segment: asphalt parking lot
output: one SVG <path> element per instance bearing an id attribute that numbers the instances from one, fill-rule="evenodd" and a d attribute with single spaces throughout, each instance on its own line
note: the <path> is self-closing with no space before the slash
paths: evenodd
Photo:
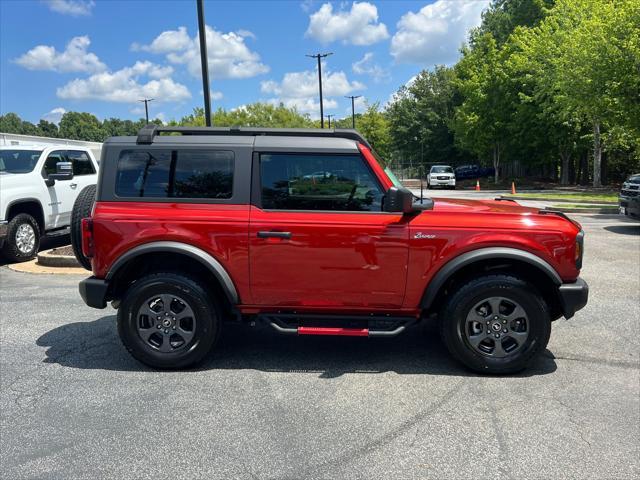
<path id="1" fill-rule="evenodd" d="M 1 478 L 226 478 L 363 478 L 578 478 L 637 479 L 640 472 L 640 224 L 617 216 L 578 216 L 587 233 L 583 277 L 591 286 L 590 303 L 571 320 L 555 322 L 547 353 L 522 375 L 499 378 L 475 376 L 450 359 L 431 325 L 424 325 L 394 339 L 283 337 L 262 328 L 227 329 L 217 351 L 201 369 L 182 372 L 155 372 L 139 365 L 123 350 L 116 335 L 114 309 L 94 310 L 85 306 L 77 293 L 78 277 L 21 274 L 0 266 Z"/>

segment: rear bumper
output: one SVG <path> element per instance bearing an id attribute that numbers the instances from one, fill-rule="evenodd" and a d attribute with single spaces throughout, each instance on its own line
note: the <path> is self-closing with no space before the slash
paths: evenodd
<path id="1" fill-rule="evenodd" d="M 79 291 L 82 298 L 86 305 L 93 308 L 102 309 L 106 307 L 107 295 L 109 284 L 107 281 L 92 276 L 80 282 L 79 287 Z"/>
<path id="2" fill-rule="evenodd" d="M 568 283 L 562 284 L 559 288 L 560 299 L 564 317 L 568 319 L 574 316 L 575 312 L 583 308 L 587 304 L 589 289 L 588 284 L 583 279 L 579 278 L 573 283 Z"/>

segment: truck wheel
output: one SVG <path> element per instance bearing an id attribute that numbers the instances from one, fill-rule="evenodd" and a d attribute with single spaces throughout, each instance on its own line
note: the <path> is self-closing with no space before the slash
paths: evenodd
<path id="1" fill-rule="evenodd" d="M 35 257 L 39 249 L 40 243 L 40 229 L 35 219 L 29 214 L 22 213 L 15 216 L 9 223 L 7 229 L 7 236 L 2 248 L 2 252 L 6 259 L 12 262 L 22 262 L 27 261 Z"/>
<path id="2" fill-rule="evenodd" d="M 451 295 L 440 313 L 440 329 L 442 337 L 451 354 L 470 369 L 480 373 L 495 374 L 510 374 L 524 369 L 531 360 L 544 351 L 548 343 L 551 329 L 550 315 L 546 303 L 533 286 L 518 278 L 507 275 L 489 275 L 475 279 L 464 285 Z"/>
<path id="3" fill-rule="evenodd" d="M 90 259 L 85 256 L 82 251 L 82 227 L 81 222 L 83 218 L 90 217 L 95 200 L 96 190 L 96 185 L 89 185 L 83 189 L 75 200 L 71 216 L 71 243 L 74 254 L 79 263 L 87 270 L 92 270 Z"/>
<path id="4" fill-rule="evenodd" d="M 161 369 L 175 369 L 188 367 L 201 362 L 213 347 L 220 331 L 220 311 L 217 304 L 200 284 L 192 279 L 172 273 L 158 273 L 149 275 L 135 282 L 125 295 L 120 305 L 117 318 L 118 331 L 122 342 L 131 355 L 139 361 L 151 367 Z"/>

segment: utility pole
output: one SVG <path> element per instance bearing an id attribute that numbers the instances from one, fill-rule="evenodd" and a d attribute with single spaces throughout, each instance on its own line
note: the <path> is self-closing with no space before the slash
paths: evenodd
<path id="1" fill-rule="evenodd" d="M 208 67 L 208 63 L 205 24 L 203 0 L 197 0 L 198 23 L 199 29 L 199 36 L 201 59 L 202 75 L 204 99 L 205 120 L 206 126 L 211 127 L 211 112 L 210 89 Z"/>
<path id="2" fill-rule="evenodd" d="M 336 116 L 333 114 L 329 114 L 327 115 L 328 121 L 328 127 L 330 130 L 331 126 L 331 118 Z"/>
<path id="3" fill-rule="evenodd" d="M 321 128 L 324 128 L 323 100 L 322 89 L 322 82 L 321 63 L 321 59 L 333 54 L 332 51 L 328 53 L 321 53 L 309 55 L 305 55 L 308 57 L 317 59 L 318 70 L 319 86 L 320 108 L 320 112 Z"/>
<path id="4" fill-rule="evenodd" d="M 144 102 L 145 106 L 145 112 L 146 124 L 149 124 L 149 118 L 148 107 L 148 103 L 154 100 L 153 98 L 149 99 L 145 98 L 145 99 L 138 100 L 141 102 Z"/>
<path id="5" fill-rule="evenodd" d="M 360 95 L 356 95 L 358 96 L 345 96 L 345 98 L 349 98 L 351 99 L 352 111 L 352 128 L 355 129 L 355 111 L 354 100 L 357 98 L 363 97 Z"/>

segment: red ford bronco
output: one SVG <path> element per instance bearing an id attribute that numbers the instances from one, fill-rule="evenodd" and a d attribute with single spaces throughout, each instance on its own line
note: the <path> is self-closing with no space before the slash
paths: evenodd
<path id="1" fill-rule="evenodd" d="M 211 351 L 225 322 L 263 321 L 282 334 L 391 337 L 436 312 L 442 337 L 452 355 L 474 371 L 497 374 L 519 371 L 547 347 L 553 319 L 570 318 L 587 303 L 588 286 L 579 276 L 583 253 L 583 234 L 580 225 L 560 213 L 523 207 L 511 201 L 425 200 L 421 203 L 388 171 L 384 170 L 367 141 L 354 130 L 319 130 L 228 128 L 166 128 L 148 125 L 135 137 L 113 137 L 104 144 L 96 200 L 84 198 L 87 218 L 82 219 L 82 249 L 94 273 L 79 284 L 82 297 L 90 307 L 104 308 L 109 301 L 118 310 L 117 325 L 123 344 L 136 359 L 155 368 L 182 368 L 199 362 Z"/>

